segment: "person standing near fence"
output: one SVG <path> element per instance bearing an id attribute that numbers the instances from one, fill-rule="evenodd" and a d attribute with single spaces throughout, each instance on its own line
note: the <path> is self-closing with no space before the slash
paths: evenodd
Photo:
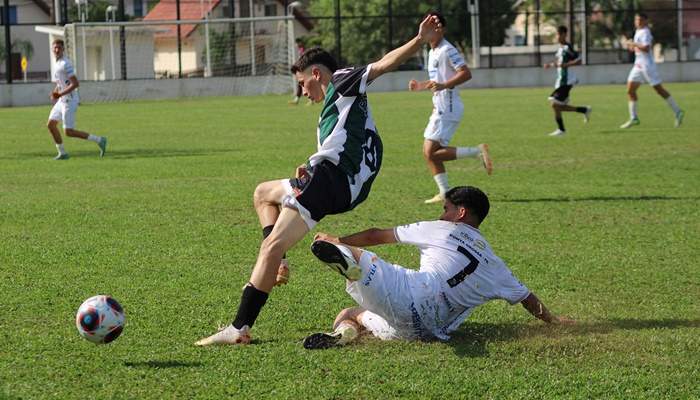
<path id="1" fill-rule="evenodd" d="M 584 123 L 589 122 L 592 106 L 578 107 L 568 105 L 569 97 L 569 93 L 573 86 L 578 83 L 578 79 L 573 73 L 569 71 L 569 66 L 578 65 L 582 62 L 579 55 L 567 41 L 567 37 L 568 29 L 564 26 L 559 26 L 557 30 L 557 39 L 559 46 L 556 53 L 556 62 L 544 64 L 545 69 L 557 67 L 557 78 L 555 82 L 555 89 L 548 99 L 551 101 L 558 129 L 548 135 L 551 136 L 557 136 L 566 134 L 562 116 L 562 112 L 576 112 L 584 114 Z"/>
<path id="2" fill-rule="evenodd" d="M 79 99 L 77 90 L 79 83 L 71 61 L 64 55 L 65 45 L 63 40 L 57 39 L 52 42 L 52 52 L 54 56 L 54 78 L 57 86 L 49 95 L 50 99 L 56 103 L 50 113 L 47 126 L 55 142 L 58 153 L 54 160 L 67 160 L 69 156 L 64 146 L 62 138 L 57 126 L 58 122 L 62 122 L 64 132 L 66 136 L 89 140 L 96 143 L 100 149 L 100 155 L 104 156 L 106 149 L 107 138 L 98 136 L 74 129 L 76 125 L 75 117 L 79 104 Z"/>
<path id="3" fill-rule="evenodd" d="M 468 81 L 472 75 L 464 60 L 455 47 L 444 38 L 446 22 L 444 16 L 437 12 L 431 12 L 427 14 L 436 17 L 440 20 L 442 26 L 438 35 L 429 43 L 430 47 L 428 65 L 429 80 L 420 82 L 415 79 L 409 80 L 409 90 L 414 91 L 430 89 L 433 93 L 433 112 L 424 133 L 423 154 L 440 192 L 424 203 L 442 203 L 445 199 L 444 195 L 450 188 L 444 162 L 464 158 L 479 158 L 490 176 L 492 169 L 487 143 L 483 143 L 473 147 L 447 147 L 464 113 L 464 107 L 457 86 Z"/>
<path id="4" fill-rule="evenodd" d="M 636 29 L 634 38 L 628 40 L 628 45 L 630 50 L 635 52 L 635 58 L 634 65 L 628 76 L 627 83 L 628 102 L 629 112 L 629 120 L 619 127 L 625 129 L 640 124 L 637 111 L 637 89 L 645 79 L 665 101 L 674 113 L 675 117 L 674 127 L 678 127 L 681 125 L 685 112 L 678 107 L 672 95 L 663 88 L 661 80 L 659 77 L 652 50 L 653 42 L 653 36 L 648 26 L 648 14 L 639 11 L 635 16 L 634 22 Z"/>
<path id="5" fill-rule="evenodd" d="M 297 105 L 302 95 L 302 89 L 301 85 L 297 84 L 296 87 L 296 92 L 294 100 L 287 101 L 290 104 Z M 295 38 L 295 44 L 297 48 L 298 53 L 298 57 L 301 57 L 305 51 L 303 44 L 302 38 Z M 310 98 L 306 105 L 309 106 L 313 104 L 313 102 Z"/>

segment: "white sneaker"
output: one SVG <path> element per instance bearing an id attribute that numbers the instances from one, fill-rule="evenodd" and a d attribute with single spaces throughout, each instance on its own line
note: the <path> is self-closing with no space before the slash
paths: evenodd
<path id="1" fill-rule="evenodd" d="M 343 325 L 337 330 L 331 333 L 317 333 L 307 336 L 302 343 L 305 348 L 310 350 L 315 349 L 324 349 L 336 346 L 343 346 L 354 340 L 357 336 L 357 332 L 354 327 L 347 325 Z"/>
<path id="2" fill-rule="evenodd" d="M 592 109 L 592 107 L 590 106 L 586 106 L 586 110 L 587 110 L 585 113 L 583 122 L 586 123 L 588 123 L 589 122 Z"/>
<path id="3" fill-rule="evenodd" d="M 549 136 L 557 136 L 564 135 L 568 132 L 558 129 L 557 130 L 549 134 Z"/>
<path id="4" fill-rule="evenodd" d="M 488 146 L 486 143 L 482 143 L 477 146 L 477 148 L 479 152 L 479 158 L 486 171 L 488 175 L 491 175 L 492 171 L 492 164 L 490 159 Z"/>
<path id="5" fill-rule="evenodd" d="M 245 324 L 240 330 L 231 325 L 230 325 L 225 328 L 219 328 L 220 332 L 201 340 L 198 341 L 194 344 L 198 346 L 221 345 L 249 344 L 251 340 L 249 332 L 249 327 Z"/>
<path id="6" fill-rule="evenodd" d="M 679 110 L 679 111 L 676 115 L 674 126 L 677 128 L 680 127 L 681 124 L 685 113 L 684 110 Z"/>
<path id="7" fill-rule="evenodd" d="M 444 202 L 445 198 L 444 195 L 439 193 L 432 198 L 424 201 L 424 203 L 428 204 L 433 203 Z"/>
<path id="8" fill-rule="evenodd" d="M 280 265 L 278 269 L 278 274 L 277 274 L 275 286 L 280 286 L 288 283 L 290 276 L 290 271 L 288 265 L 288 263 L 286 259 L 282 259 Z"/>
<path id="9" fill-rule="evenodd" d="M 351 281 L 359 281 L 362 277 L 362 271 L 355 261 L 350 249 L 341 245 L 337 245 L 324 241 L 314 241 L 311 246 L 312 253 L 319 259 L 347 279 Z"/>
<path id="10" fill-rule="evenodd" d="M 631 126 L 635 126 L 640 124 L 640 120 L 635 118 L 636 119 L 631 119 L 629 120 L 625 123 L 620 126 L 621 129 L 625 129 L 631 127 Z"/>

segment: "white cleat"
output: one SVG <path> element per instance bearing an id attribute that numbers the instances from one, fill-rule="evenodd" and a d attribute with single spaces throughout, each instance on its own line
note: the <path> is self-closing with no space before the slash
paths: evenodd
<path id="1" fill-rule="evenodd" d="M 249 327 L 246 325 L 239 330 L 232 325 L 230 325 L 225 328 L 220 328 L 220 332 L 201 340 L 198 341 L 194 344 L 198 346 L 221 345 L 249 344 L 251 340 L 249 332 Z"/>
<path id="2" fill-rule="evenodd" d="M 307 336 L 302 343 L 304 348 L 311 350 L 316 349 L 324 349 L 336 346 L 343 346 L 354 340 L 357 336 L 357 331 L 351 326 L 347 325 L 342 327 L 332 333 L 317 333 Z"/>
<path id="3" fill-rule="evenodd" d="M 488 175 L 492 175 L 492 164 L 490 159 L 488 146 L 485 142 L 476 146 L 479 152 L 479 156 L 478 156 Z"/>
<path id="4" fill-rule="evenodd" d="M 590 116 L 592 111 L 592 107 L 590 106 L 586 106 L 586 111 L 585 113 L 583 122 L 586 123 L 588 123 L 590 119 Z"/>
<path id="5" fill-rule="evenodd" d="M 557 130 L 549 134 L 549 136 L 556 136 L 565 135 L 567 132 L 560 129 L 557 129 Z"/>
<path id="6" fill-rule="evenodd" d="M 311 246 L 312 253 L 320 260 L 347 279 L 351 281 L 359 281 L 362 277 L 362 271 L 355 261 L 351 251 L 347 247 L 340 245 L 335 245 L 329 242 L 323 241 L 314 241 Z"/>
<path id="7" fill-rule="evenodd" d="M 424 203 L 428 204 L 432 203 L 436 203 L 440 202 L 440 203 L 444 202 L 445 198 L 444 195 L 439 193 L 432 198 L 424 201 Z"/>

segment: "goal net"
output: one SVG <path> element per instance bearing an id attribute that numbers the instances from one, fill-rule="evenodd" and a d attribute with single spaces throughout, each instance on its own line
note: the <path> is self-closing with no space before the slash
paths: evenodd
<path id="1" fill-rule="evenodd" d="M 228 95 L 276 94 L 291 93 L 295 87 L 295 81 L 288 68 L 296 59 L 292 17 L 261 17 L 256 18 L 196 20 L 182 21 L 157 21 L 85 23 L 70 24 L 65 26 L 66 54 L 73 63 L 80 81 L 130 81 L 134 80 L 177 81 L 180 88 L 178 97 L 201 97 L 203 89 L 213 96 Z M 151 82 L 148 84 L 168 86 L 167 82 Z M 110 101 L 110 98 L 101 98 L 94 101 Z"/>

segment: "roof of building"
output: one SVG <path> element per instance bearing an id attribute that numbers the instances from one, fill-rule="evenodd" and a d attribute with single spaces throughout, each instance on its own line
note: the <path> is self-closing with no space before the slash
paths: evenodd
<path id="1" fill-rule="evenodd" d="M 216 8 L 222 0 L 214 0 L 201 2 L 199 1 L 191 1 L 183 0 L 179 2 L 180 8 L 180 20 L 203 20 L 206 14 Z M 177 20 L 177 4 L 176 0 L 162 0 L 142 19 L 145 21 L 166 21 Z M 197 25 L 193 24 L 182 24 L 180 30 L 180 37 L 183 38 L 187 37 L 196 29 Z M 169 28 L 172 33 L 164 34 L 155 34 L 156 38 L 177 38 L 177 25 L 164 25 L 163 28 Z"/>

